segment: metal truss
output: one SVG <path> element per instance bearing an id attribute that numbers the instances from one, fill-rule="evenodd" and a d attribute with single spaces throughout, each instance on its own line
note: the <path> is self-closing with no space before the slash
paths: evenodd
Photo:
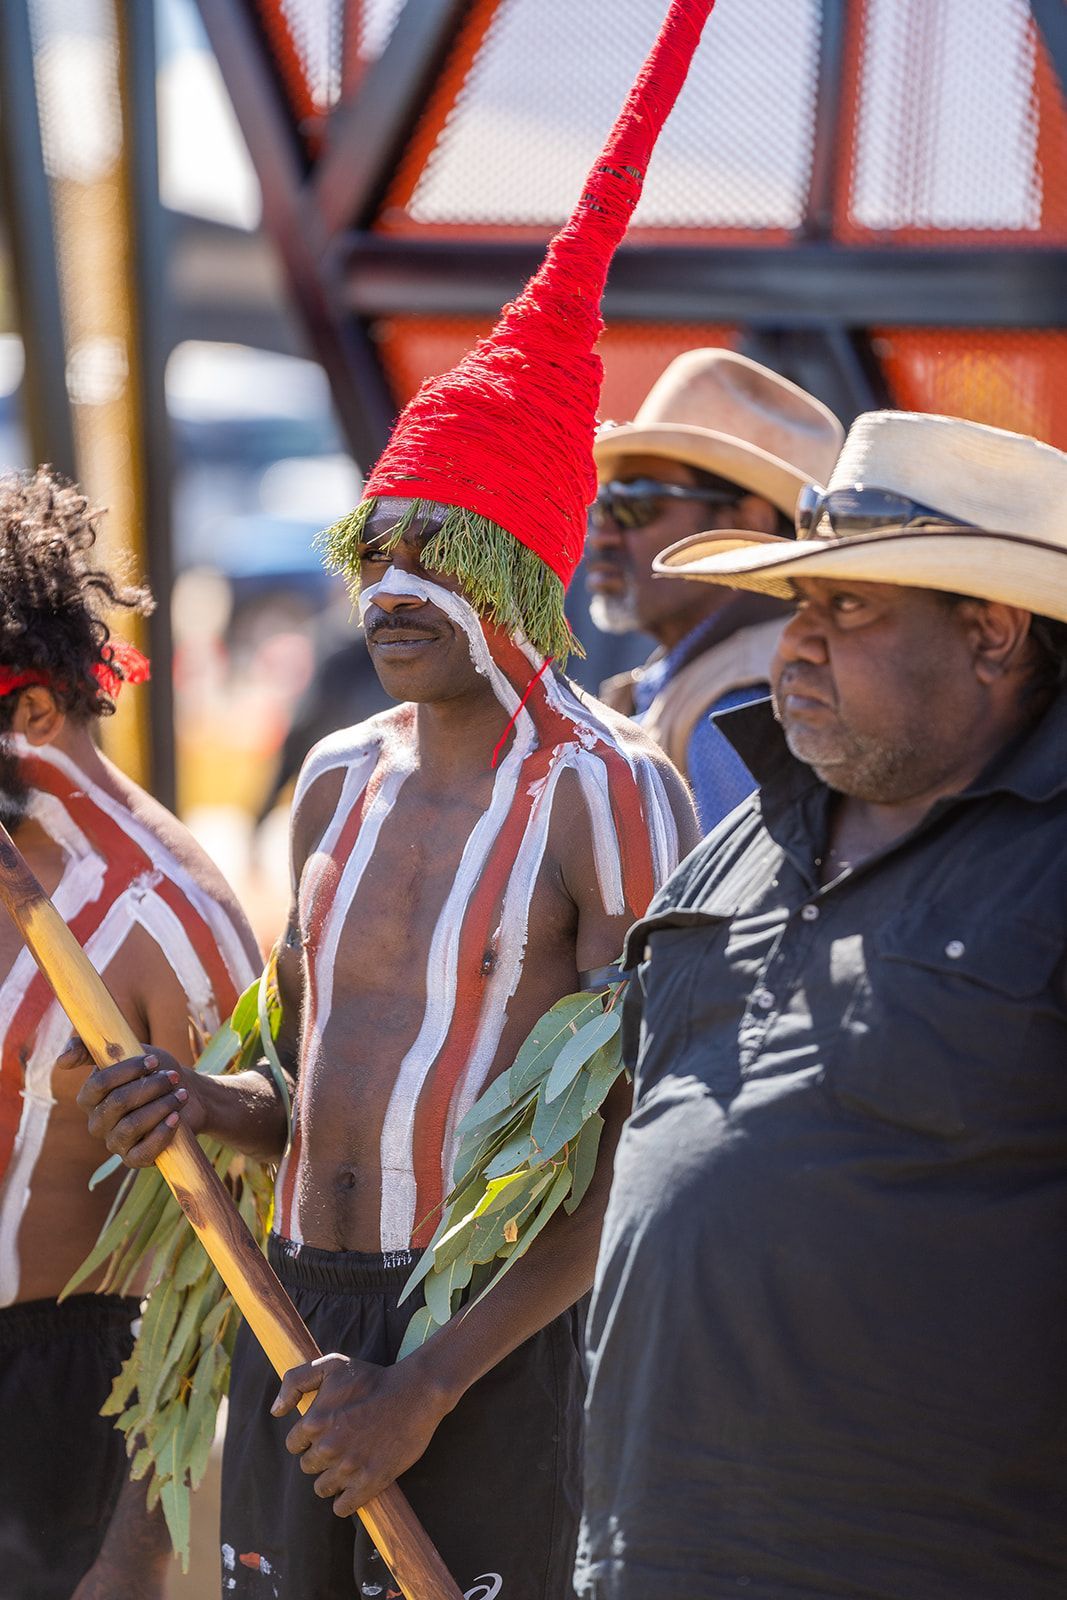
<path id="1" fill-rule="evenodd" d="M 279 251 L 309 345 L 329 374 L 343 428 L 358 460 L 371 462 L 384 443 L 397 404 L 374 344 L 374 324 L 385 316 L 491 317 L 519 288 L 541 260 L 539 244 L 466 238 L 456 229 L 446 238 L 408 238 L 375 232 L 374 223 L 395 168 L 414 136 L 435 78 L 479 0 L 406 0 L 386 49 L 320 129 L 322 153 L 296 123 L 263 33 L 262 10 L 253 0 L 198 0 L 263 187 L 265 226 Z M 770 247 L 624 244 L 613 265 L 604 305 L 609 321 L 726 323 L 740 325 L 744 343 L 820 394 L 848 420 L 858 410 L 889 398 L 866 334 L 870 326 L 1028 328 L 1067 326 L 1067 251 L 1037 247 L 973 251 L 846 246 L 832 237 L 842 135 L 847 32 L 856 0 L 823 0 L 812 167 L 805 218 L 792 244 Z M 1062 0 L 1030 0 L 1060 77 L 1067 84 L 1067 8 Z"/>

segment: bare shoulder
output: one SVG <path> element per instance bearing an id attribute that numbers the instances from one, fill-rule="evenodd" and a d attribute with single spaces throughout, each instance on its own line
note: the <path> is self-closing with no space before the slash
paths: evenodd
<path id="1" fill-rule="evenodd" d="M 164 806 L 109 762 L 108 774 L 114 799 L 124 806 L 132 818 L 166 853 L 192 885 L 222 910 L 233 925 L 253 965 L 257 965 L 260 960 L 255 939 L 244 912 L 228 881 L 187 827 Z"/>
<path id="2" fill-rule="evenodd" d="M 410 715 L 404 706 L 390 708 L 359 724 L 335 731 L 312 747 L 303 764 L 294 791 L 291 826 L 294 865 L 303 861 L 322 835 L 336 811 L 347 784 L 350 791 L 358 792 L 366 785 L 383 753 L 399 745 L 406 735 L 410 722 Z"/>
<path id="3" fill-rule="evenodd" d="M 633 720 L 610 707 L 568 680 L 568 688 L 580 706 L 584 708 L 592 720 L 606 730 L 639 774 L 653 775 L 655 785 L 669 809 L 677 828 L 680 858 L 688 854 L 701 837 L 692 796 L 688 784 L 659 745 Z"/>

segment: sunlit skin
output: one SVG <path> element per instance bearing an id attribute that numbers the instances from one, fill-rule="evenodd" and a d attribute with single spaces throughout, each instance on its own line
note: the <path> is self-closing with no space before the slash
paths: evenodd
<path id="1" fill-rule="evenodd" d="M 612 525 L 589 528 L 586 544 L 586 580 L 593 621 L 602 631 L 614 633 L 645 631 L 668 650 L 733 598 L 730 590 L 683 579 L 663 578 L 652 575 L 652 560 L 672 543 L 704 531 L 732 528 L 763 533 L 775 532 L 778 514 L 768 501 L 739 489 L 736 506 L 665 499 L 661 515 L 645 528 L 629 530 Z M 643 478 L 693 488 L 697 475 L 683 463 L 652 455 L 636 455 L 623 459 L 611 469 L 611 481 L 632 482 Z"/>
<path id="2" fill-rule="evenodd" d="M 841 797 L 833 810 L 825 876 L 884 847 L 917 825 L 937 798 L 964 790 L 996 754 L 1043 709 L 1027 692 L 1032 648 L 1028 636 L 1031 613 L 1003 604 L 973 600 L 953 604 L 935 592 L 886 584 L 807 578 L 795 580 L 796 608 L 783 633 L 771 670 L 774 707 L 792 753 Z"/>
<path id="3" fill-rule="evenodd" d="M 380 768 L 405 774 L 367 861 L 335 950 L 331 1007 L 314 1073 L 302 1075 L 300 1219 L 304 1243 L 329 1250 L 379 1251 L 385 1195 L 380 1147 L 401 1063 L 417 1038 L 428 1007 L 428 962 L 436 929 L 475 825 L 487 813 L 498 776 L 490 761 L 509 719 L 486 677 L 474 668 L 467 636 L 440 607 L 416 595 L 378 592 L 364 615 L 368 648 L 384 687 L 403 704 L 352 734 L 354 750 L 381 748 Z M 478 1377 L 584 1293 L 591 1281 L 615 1138 L 628 1100 L 620 1089 L 607 1109 L 609 1125 L 597 1178 L 579 1212 L 555 1220 L 488 1301 L 464 1311 L 403 1363 L 386 1369 L 336 1353 L 287 1375 L 274 1408 L 277 1415 L 293 1413 L 299 1395 L 318 1391 L 314 1406 L 290 1431 L 287 1445 L 339 1516 L 348 1516 L 419 1458 L 440 1421 Z M 614 961 L 631 916 L 607 912 L 598 886 L 591 819 L 575 771 L 561 768 L 541 865 L 532 884 L 520 976 L 509 999 L 489 1079 L 510 1063 L 533 1023 L 585 973 Z M 169 1118 L 179 1116 L 197 1130 L 227 1126 L 229 1142 L 243 1148 L 246 1138 L 224 1082 L 180 1075 L 186 1101 L 134 1061 L 97 1075 L 92 1125 L 133 1165 L 145 1165 L 173 1136 Z M 366 590 L 394 570 L 457 594 L 456 581 L 422 567 L 422 547 L 436 524 L 411 528 L 395 551 L 383 550 L 405 502 L 378 505 L 367 526 L 360 577 Z M 298 884 L 336 810 L 346 770 L 335 767 L 310 784 L 294 811 L 291 849 Z M 287 1026 L 279 1045 L 293 1068 L 302 1056 L 301 1018 L 307 1018 L 304 927 L 295 901 L 279 967 Z M 684 854 L 696 840 L 695 820 L 685 787 L 650 740 L 626 721 L 600 707 L 597 712 L 635 760 L 653 762 L 667 792 Z M 510 933 L 491 932 L 480 969 L 491 974 Z M 484 636 L 494 660 L 516 650 L 504 636 L 487 627 Z M 277 1123 L 274 1155 L 280 1154 L 284 1127 Z"/>
<path id="4" fill-rule="evenodd" d="M 92 1138 L 76 1100 L 87 1063 L 79 1044 L 60 1057 L 59 1067 L 81 1067 L 80 1072 L 53 1072 L 50 1085 L 55 1100 L 18 1229 L 18 1303 L 53 1300 L 89 1253 L 113 1203 L 120 1180 L 118 1174 L 89 1191 L 89 1179 L 102 1160 L 101 1146 Z M 247 972 L 253 971 L 258 953 L 230 890 L 175 820 L 98 752 L 89 724 L 68 718 L 48 688 L 34 685 L 19 692 L 10 727 L 32 750 L 51 751 L 71 760 L 81 775 L 153 832 L 203 890 L 224 907 L 246 942 Z M 161 1516 L 145 1517 L 143 1483 L 126 1480 L 100 1556 L 80 1582 L 71 1600 L 159 1600 L 165 1588 L 172 1553 Z M 139 1038 L 157 1042 L 183 1064 L 193 1060 L 188 999 L 158 944 L 140 927 L 133 927 L 107 969 L 108 988 Z M 16 845 L 48 894 L 55 892 L 69 863 L 60 844 L 35 817 L 7 815 Z M 0 918 L 0 980 L 7 977 L 23 946 L 7 916 Z M 2 779 L 10 801 L 12 775 L 18 790 L 24 779 L 18 760 L 4 754 Z M 220 1012 L 234 1002 L 236 987 L 221 997 Z M 24 1062 L 34 1042 L 27 1036 L 20 1045 Z M 79 1292 L 99 1288 L 100 1273 Z"/>

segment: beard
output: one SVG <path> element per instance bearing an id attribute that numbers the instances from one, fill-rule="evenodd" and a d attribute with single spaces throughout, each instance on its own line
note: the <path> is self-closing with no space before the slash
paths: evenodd
<path id="1" fill-rule="evenodd" d="M 628 590 L 620 595 L 596 594 L 590 597 L 589 606 L 590 617 L 595 627 L 606 634 L 621 635 L 640 630 L 641 624 L 637 616 L 636 598 Z"/>
<path id="2" fill-rule="evenodd" d="M 812 769 L 821 782 L 834 791 L 868 803 L 891 804 L 911 797 L 929 764 L 921 738 L 902 735 L 897 739 L 861 735 L 838 722 L 835 726 L 819 728 L 782 714 L 775 700 L 774 713 L 781 726 L 789 749 L 796 759 Z"/>
<path id="3" fill-rule="evenodd" d="M 22 775 L 21 765 L 17 756 L 11 751 L 9 741 L 6 736 L 0 735 L 0 821 L 10 834 L 14 834 L 25 818 L 30 796 L 30 790 Z"/>

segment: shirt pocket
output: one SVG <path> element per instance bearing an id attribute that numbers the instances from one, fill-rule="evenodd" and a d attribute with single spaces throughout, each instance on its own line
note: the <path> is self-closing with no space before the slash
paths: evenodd
<path id="1" fill-rule="evenodd" d="M 649 930 L 643 959 L 636 968 L 636 978 L 642 995 L 636 1092 L 640 1099 L 665 1079 L 698 1079 L 712 1089 L 720 1086 L 709 1081 L 709 1060 L 699 1038 L 693 1046 L 695 997 L 712 948 L 724 944 L 734 911 L 701 913 L 699 921 L 685 926 L 663 925 Z"/>
<path id="2" fill-rule="evenodd" d="M 1051 1109 L 1067 1111 L 1067 1034 L 1051 991 L 1052 976 L 1064 953 L 1062 936 L 987 908 L 953 912 L 920 905 L 891 918 L 869 938 L 865 967 L 843 1021 L 839 1047 L 827 1069 L 827 1083 L 845 1106 L 906 1128 L 944 1137 L 981 1134 Z M 1028 1051 L 1027 1042 L 1039 1018 L 1061 1035 L 1060 1049 Z"/>

